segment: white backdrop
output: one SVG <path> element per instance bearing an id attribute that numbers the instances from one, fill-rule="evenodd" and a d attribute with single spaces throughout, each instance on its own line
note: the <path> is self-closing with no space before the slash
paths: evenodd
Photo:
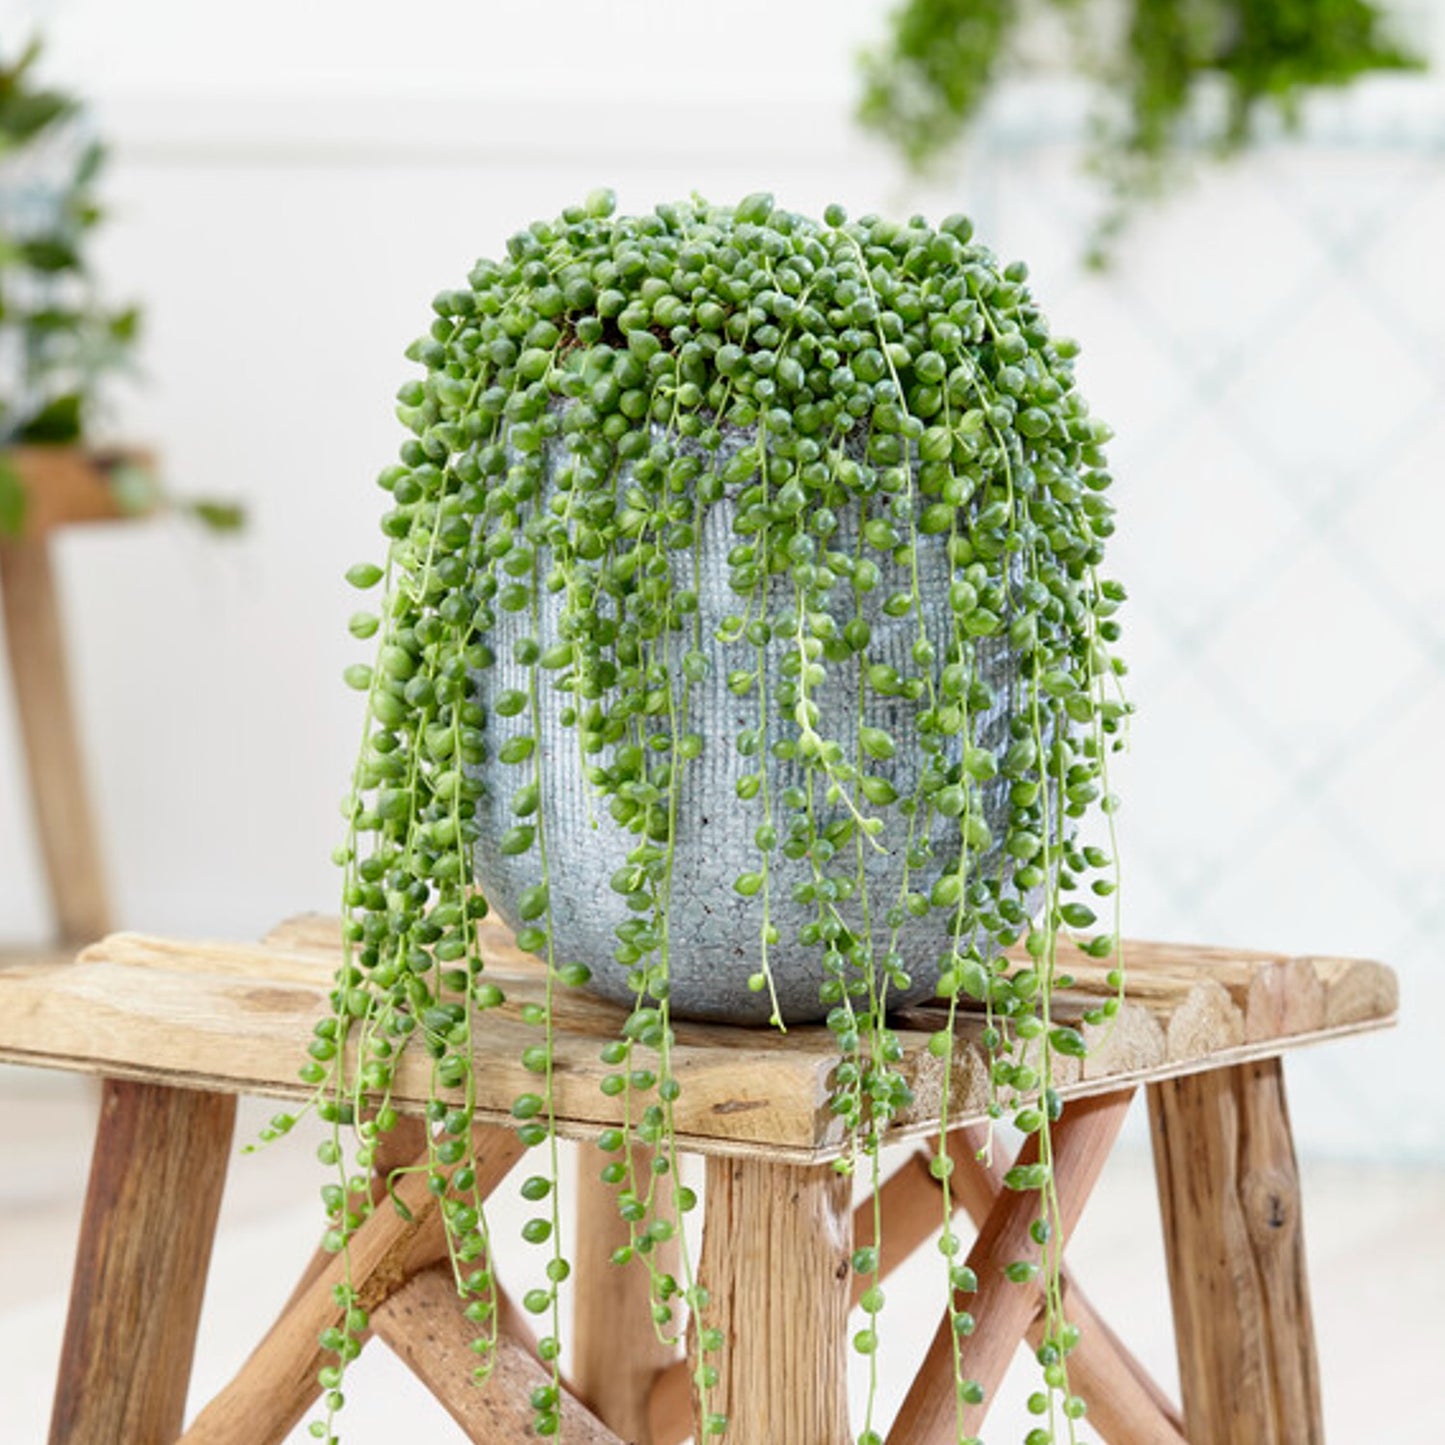
<path id="1" fill-rule="evenodd" d="M 903 184 L 892 158 L 850 130 L 851 54 L 883 21 L 880 0 L 717 5 L 557 0 L 545 7 L 276 0 L 221 7 L 168 0 L 0 3 L 0 44 L 9 52 L 38 19 L 51 34 L 50 75 L 91 95 L 116 152 L 100 259 L 111 294 L 145 303 L 144 384 L 117 397 L 113 431 L 158 446 L 175 490 L 237 495 L 252 513 L 244 538 L 220 544 L 172 522 L 68 534 L 61 550 L 74 671 L 121 922 L 150 930 L 248 937 L 290 911 L 332 907 L 337 883 L 328 859 L 360 713 L 338 676 L 355 657 L 344 568 L 377 551 L 375 474 L 399 440 L 390 397 L 409 369 L 401 350 L 429 322 L 428 300 L 520 225 L 610 183 L 629 209 L 696 190 L 723 200 L 766 186 L 795 209 L 971 210 L 1001 251 L 1026 256 L 1057 327 L 1082 338 L 1084 388 L 1115 428 L 1121 526 L 1113 567 L 1132 587 L 1126 634 L 1140 714 L 1124 775 L 1127 926 L 1133 934 L 1379 955 L 1401 970 L 1407 1022 L 1396 1036 L 1327 1049 L 1292 1066 L 1297 1132 L 1312 1151 L 1445 1158 L 1445 1110 L 1400 1102 L 1434 1097 L 1430 1022 L 1445 1013 L 1445 756 L 1436 743 L 1445 714 L 1445 422 L 1445 291 L 1435 254 L 1445 226 L 1445 101 L 1439 79 L 1387 81 L 1318 108 L 1308 137 L 1209 178 L 1177 204 L 1140 222 L 1109 278 L 1084 276 L 1076 264 L 1089 207 L 1072 168 L 1072 96 L 1046 81 L 1011 96 L 958 172 L 929 190 Z M 0 939 L 38 937 L 48 926 L 22 798 L 9 698 L 0 698 Z"/>

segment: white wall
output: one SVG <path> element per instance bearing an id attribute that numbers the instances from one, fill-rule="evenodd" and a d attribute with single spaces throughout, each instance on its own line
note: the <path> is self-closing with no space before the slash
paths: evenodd
<path id="1" fill-rule="evenodd" d="M 240 8 L 157 0 L 0 5 L 0 43 L 10 48 L 36 17 L 48 25 L 54 79 L 90 92 L 116 151 L 102 264 L 113 293 L 146 302 L 145 385 L 119 399 L 116 433 L 157 444 L 176 490 L 239 495 L 253 514 L 244 539 L 218 544 L 172 522 L 68 535 L 62 553 L 77 684 L 122 923 L 146 929 L 250 937 L 289 911 L 331 907 L 337 883 L 328 859 L 360 714 L 338 674 L 354 658 L 343 569 L 376 551 L 374 474 L 398 443 L 389 398 L 409 369 L 401 349 L 428 322 L 428 300 L 519 225 L 609 183 L 631 209 L 696 189 L 723 200 L 766 185 L 795 208 L 971 209 L 1003 252 L 1026 256 L 1057 325 L 1083 339 L 1085 388 L 1115 428 L 1122 522 L 1114 569 L 1132 585 L 1127 637 L 1140 713 L 1124 782 L 1129 932 L 1382 956 L 1401 969 L 1408 1021 L 1397 1036 L 1325 1050 L 1294 1065 L 1296 1127 L 1310 1149 L 1441 1158 L 1445 1114 L 1399 1101 L 1432 1097 L 1429 1020 L 1445 1010 L 1445 842 L 1434 816 L 1445 803 L 1445 581 L 1441 565 L 1445 291 L 1433 258 L 1445 224 L 1445 105 L 1438 80 L 1389 82 L 1318 110 L 1313 138 L 1229 170 L 1138 226 L 1113 277 L 1088 278 L 1075 267 L 1088 208 L 1069 155 L 1070 95 L 1036 85 L 1004 105 L 968 167 L 928 193 L 902 183 L 892 159 L 850 132 L 851 54 L 881 24 L 881 2 L 714 5 L 560 0 L 543 7 L 262 0 Z M 47 921 L 23 811 L 11 710 L 0 700 L 0 937 L 38 936 Z"/>

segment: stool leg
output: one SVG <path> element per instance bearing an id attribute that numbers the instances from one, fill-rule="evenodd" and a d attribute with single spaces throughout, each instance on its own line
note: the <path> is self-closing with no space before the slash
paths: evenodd
<path id="1" fill-rule="evenodd" d="M 231 1381 L 197 1415 L 182 1438 L 182 1445 L 280 1445 L 321 1392 L 318 1371 L 335 1358 L 318 1343 L 323 1332 L 342 1323 L 342 1312 L 333 1295 L 334 1287 L 349 1280 L 359 1306 L 370 1313 L 420 1269 L 446 1257 L 447 1245 L 438 1197 L 429 1190 L 426 1170 L 403 1176 L 394 1193 L 404 1213 L 384 1202 L 353 1234 L 348 1257 L 333 1254 L 320 1274 L 310 1270 L 310 1283 L 292 1299 Z M 485 1199 L 524 1151 L 512 1129 L 478 1125 L 476 1140 L 477 1194 Z"/>
<path id="2" fill-rule="evenodd" d="M 956 1306 L 976 1316 L 978 1327 L 961 1345 L 962 1375 L 982 1387 L 982 1400 L 975 1405 L 960 1401 L 954 1374 L 954 1330 L 948 1313 L 944 1316 L 887 1437 L 888 1445 L 939 1445 L 979 1434 L 989 1406 L 1038 1308 L 1038 1288 L 1012 1283 L 1004 1272 L 1009 1263 L 1021 1260 L 1039 1262 L 1040 1250 L 1028 1233 L 1041 1208 L 1037 1191 L 1003 1192 L 994 1202 L 966 1260 L 977 1276 L 977 1291 L 955 1296 Z M 1052 1132 L 1052 1160 L 1059 1218 L 1058 1249 L 1066 1247 L 1127 1114 L 1134 1090 L 1130 1089 L 1070 1102 Z M 1036 1162 L 1041 1138 L 1035 1133 L 1026 1140 L 1018 1157 L 1021 1163 Z"/>
<path id="3" fill-rule="evenodd" d="M 1186 1445 L 1181 1415 L 1103 1318 L 1098 1315 L 1064 1263 L 1061 1280 L 1065 1316 L 1080 1332 L 1080 1342 L 1069 1358 L 1069 1388 L 1087 1402 L 1089 1423 L 1111 1445 Z M 1004 1191 L 1004 1166 L 996 1158 L 985 1166 L 979 1157 L 989 1135 L 983 1125 L 967 1125 L 950 1133 L 945 1146 L 956 1167 L 952 1175 L 954 1196 L 981 1229 Z M 1028 1328 L 1027 1339 L 1036 1351 L 1045 1339 L 1045 1314 L 1041 1308 Z"/>
<path id="4" fill-rule="evenodd" d="M 616 1188 L 601 1181 L 600 1168 L 607 1156 L 583 1145 L 577 1185 L 577 1247 L 575 1252 L 573 1345 L 574 1353 L 573 1384 L 579 1398 L 613 1431 L 635 1445 L 655 1445 L 649 1407 L 654 1380 L 676 1357 L 677 1351 L 659 1339 L 651 1324 L 648 1272 L 638 1260 L 621 1267 L 610 1262 L 613 1251 L 628 1243 L 629 1227 L 618 1213 Z M 636 1164 L 643 1170 L 651 1169 L 651 1151 L 643 1151 Z M 662 1268 L 676 1268 L 666 1259 L 660 1260 Z M 659 1190 L 669 1187 L 665 1178 L 658 1181 Z"/>
<path id="5" fill-rule="evenodd" d="M 87 793 L 80 740 L 66 672 L 63 632 L 48 537 L 0 540 L 0 613 L 6 634 L 17 709 L 27 761 L 27 776 L 59 943 L 75 946 L 92 941 L 109 931 L 109 909 L 104 872 Z"/>
<path id="6" fill-rule="evenodd" d="M 168 1445 L 180 1434 L 206 1276 L 231 1143 L 236 1105 L 234 1097 L 108 1079 L 104 1087 L 49 1438 L 52 1445 Z"/>
<path id="7" fill-rule="evenodd" d="M 1323 1423 L 1304 1255 L 1299 1183 L 1279 1060 L 1275 1058 L 1160 1082 L 1149 1089 L 1155 1160 L 1171 1287 L 1186 1429 L 1189 1438 L 1215 1445 L 1323 1445 Z"/>
<path id="8" fill-rule="evenodd" d="M 703 1323 L 722 1330 L 723 1347 L 716 1359 L 720 1379 L 708 1398 L 709 1409 L 728 1416 L 727 1445 L 804 1445 L 847 1445 L 851 1438 L 846 1387 L 846 1337 L 852 1241 L 850 1181 L 828 1166 L 803 1167 L 757 1160 L 708 1157 L 701 1278 L 712 1299 Z"/>

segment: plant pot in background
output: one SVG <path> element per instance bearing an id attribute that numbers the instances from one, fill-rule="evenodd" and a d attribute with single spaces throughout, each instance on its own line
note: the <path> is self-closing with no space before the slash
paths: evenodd
<path id="1" fill-rule="evenodd" d="M 153 453 L 139 448 L 97 448 L 63 445 L 28 445 L 0 449 L 0 536 L 39 536 L 59 526 L 84 522 L 109 521 L 144 515 L 154 510 L 158 502 L 154 480 L 157 462 Z"/>

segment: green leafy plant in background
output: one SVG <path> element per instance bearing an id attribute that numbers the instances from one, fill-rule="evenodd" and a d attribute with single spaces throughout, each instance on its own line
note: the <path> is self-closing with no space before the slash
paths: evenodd
<path id="1" fill-rule="evenodd" d="M 680 800 L 713 749 L 758 760 L 736 789 L 756 828 L 732 885 L 754 908 L 755 992 L 770 989 L 770 950 L 786 927 L 822 961 L 822 1008 L 839 1047 L 832 1107 L 849 1132 L 843 1167 L 881 1184 L 880 1150 L 908 1096 L 889 996 L 928 970 L 948 1013 L 931 1046 L 948 1076 L 962 1005 L 986 1012 L 995 1116 L 1040 1137 L 1039 1164 L 1010 1173 L 1008 1187 L 1036 1193 L 1048 1313 L 1041 1438 L 1069 1438 L 1083 1406 L 1067 1387 L 1073 1333 L 1062 1308 L 1049 1134 L 1059 1112 L 1053 1062 L 1086 1046 L 1052 1011 L 1059 935 L 1079 931 L 1093 957 L 1113 956 L 1114 920 L 1098 933 L 1089 895 L 1115 906 L 1112 847 L 1080 840 L 1082 819 L 1112 812 L 1107 763 L 1127 713 L 1111 652 L 1123 590 L 1099 573 L 1112 519 L 1099 424 L 1073 385 L 1074 343 L 1052 337 L 1019 265 L 1001 268 L 964 218 L 850 221 L 838 206 L 816 223 L 755 194 L 730 209 L 696 200 L 626 217 L 601 193 L 512 237 L 502 259 L 479 261 L 464 286 L 437 295 L 431 328 L 407 353 L 424 371 L 400 389 L 398 414 L 410 435 L 383 473 L 385 557 L 347 575 L 382 598 L 350 623 L 375 652 L 346 675 L 366 699 L 367 724 L 345 813 L 344 962 L 302 1072 L 326 1121 L 328 1246 L 342 1251 L 373 1206 L 365 1180 L 379 1136 L 396 1123 L 390 1091 L 405 1049 L 433 1059 L 428 1162 L 485 1376 L 496 1322 L 493 1241 L 475 1185 L 472 1043 L 505 1000 L 478 945 L 478 803 L 495 778 L 513 821 L 499 848 L 533 868 L 517 907 L 518 943 L 546 963 L 547 1003 L 523 1011 L 536 1036 L 521 1060 L 536 1084 L 514 1101 L 516 1129 L 536 1160 L 521 1191 L 536 1207 L 522 1235 L 547 1252 L 546 1285 L 526 1294 L 554 1380 L 533 1397 L 538 1435 L 560 1430 L 560 1298 L 570 1267 L 559 1242 L 553 1055 L 554 1002 L 604 967 L 625 974 L 634 1002 L 602 1054 L 622 1122 L 597 1138 L 632 1240 L 623 1257 L 650 1272 L 655 1320 L 675 1335 L 693 1315 L 706 1435 L 727 1426 L 706 1404 L 717 1339 L 686 1243 L 691 1191 L 656 1188 L 678 1166 L 672 1109 L 685 1085 L 673 1070 L 669 916 Z M 631 907 L 612 959 L 572 959 L 555 935 L 547 821 L 552 762 L 538 741 L 549 708 L 574 735 L 594 803 L 621 831 L 611 886 Z M 726 559 L 735 612 L 705 631 L 695 588 L 712 512 L 730 519 Z M 983 747 L 978 721 L 996 702 L 979 659 L 997 645 L 1013 650 L 1018 690 L 1000 741 Z M 344 1297 L 317 1437 L 332 1440 L 343 1369 L 369 1323 L 357 1300 Z M 871 1324 L 854 1338 L 875 1382 L 881 1292 L 877 1243 L 855 1254 Z M 914 633 L 902 666 L 879 654 L 865 613 L 877 603 Z M 962 1302 L 973 1285 L 950 1230 L 943 1271 L 957 1332 L 973 1328 Z M 944 623 L 919 593 L 920 555 L 932 545 L 946 558 Z M 932 917 L 942 944 L 933 958 L 904 958 L 896 943 L 908 920 Z M 719 669 L 748 721 L 696 707 L 698 681 Z M 982 797 L 995 784 L 1005 798 L 1001 836 L 991 837 Z M 776 895 L 781 858 L 803 865 L 788 908 Z M 772 792 L 769 758 L 801 769 L 802 784 Z M 496 683 L 501 647 L 526 679 L 520 688 Z M 917 781 L 900 793 L 886 768 L 901 755 Z M 940 1146 L 941 1231 L 949 1217 L 947 1156 Z M 656 1263 L 664 1240 L 681 1245 L 675 1274 Z M 888 888 L 869 881 L 876 853 L 893 869 Z M 877 1445 L 871 1401 L 859 1440 Z"/>
<path id="2" fill-rule="evenodd" d="M 11 63 L 0 61 L 0 534 L 20 532 L 25 520 L 26 490 L 3 449 L 23 445 L 83 446 L 92 432 L 106 379 L 130 367 L 141 318 L 134 305 L 111 310 L 98 295 L 87 263 L 86 248 L 104 216 L 95 191 L 107 155 L 101 142 L 85 133 L 79 100 L 37 82 L 34 72 L 42 47 L 32 40 Z M 166 501 L 149 469 L 124 460 L 108 470 L 118 506 L 124 511 L 144 511 Z M 240 509 L 228 501 L 172 502 L 214 530 L 232 530 L 243 522 Z"/>
<path id="3" fill-rule="evenodd" d="M 1067 17 L 1075 43 L 1074 65 L 1099 85 L 1090 163 L 1105 185 L 1109 204 L 1095 241 L 1104 248 L 1137 202 L 1162 195 L 1181 171 L 1180 158 L 1198 146 L 1223 156 L 1250 145 L 1263 112 L 1272 107 L 1293 124 L 1311 90 L 1344 85 L 1365 74 L 1419 67 L 1420 60 L 1390 38 L 1385 18 L 1373 0 L 1127 0 L 1119 27 L 1119 6 L 1099 0 L 1046 0 Z M 913 168 L 926 169 L 963 135 L 1010 64 L 1012 41 L 1031 12 L 1047 8 L 1042 0 L 906 0 L 891 16 L 889 38 L 862 59 L 864 89 L 858 112 L 864 124 L 895 144 Z M 1224 105 L 1211 108 L 1206 99 L 1213 89 L 1222 89 Z"/>

